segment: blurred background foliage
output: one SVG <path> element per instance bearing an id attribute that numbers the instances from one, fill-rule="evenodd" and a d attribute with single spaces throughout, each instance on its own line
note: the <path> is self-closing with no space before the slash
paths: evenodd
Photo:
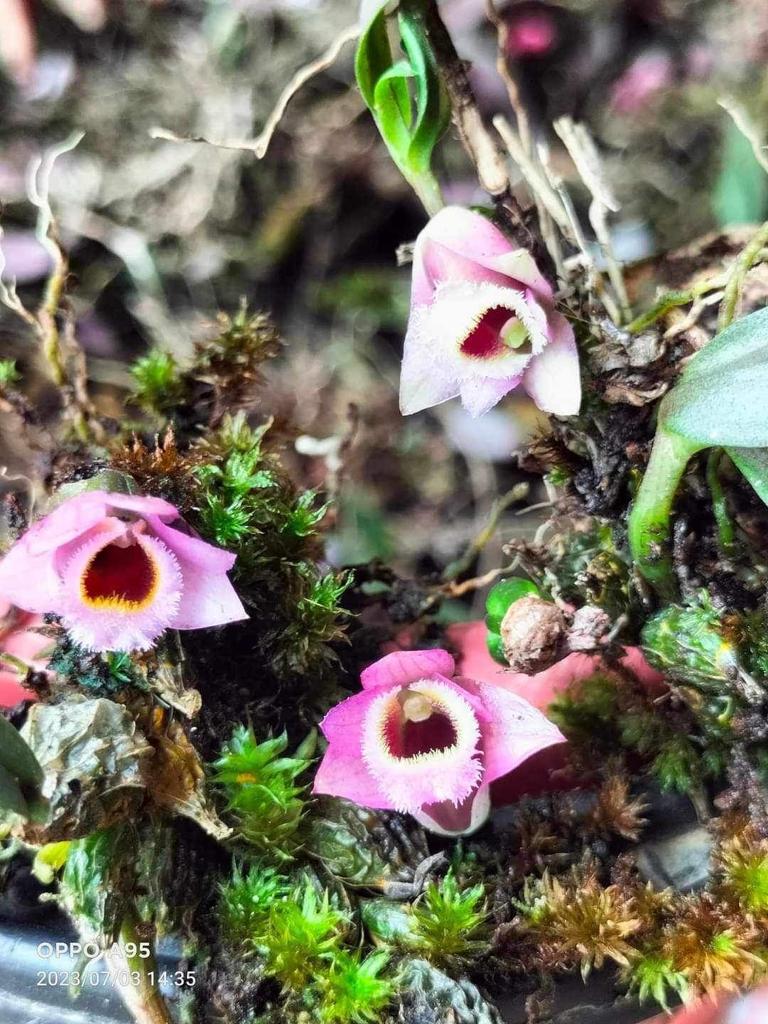
<path id="1" fill-rule="evenodd" d="M 27 198 L 26 170 L 31 159 L 78 128 L 87 132 L 80 145 L 57 162 L 50 194 L 72 262 L 71 296 L 97 399 L 108 415 L 139 418 L 139 410 L 125 406 L 130 364 L 156 345 L 182 358 L 213 330 L 218 311 L 236 312 L 241 300 L 272 313 L 285 344 L 261 391 L 259 414 L 274 416 L 288 467 L 301 485 L 326 487 L 340 499 L 329 521 L 328 559 L 340 565 L 381 557 L 405 572 L 439 572 L 459 556 L 487 519 L 495 499 L 525 477 L 511 454 L 540 423 L 528 401 L 514 398 L 476 422 L 454 403 L 402 420 L 397 407 L 398 365 L 408 306 L 409 273 L 395 261 L 397 247 L 412 240 L 425 222 L 420 206 L 392 164 L 353 85 L 351 44 L 292 100 L 263 161 L 246 151 L 153 139 L 152 127 L 221 139 L 250 139 L 260 131 L 287 80 L 357 19 L 351 0 L 37 0 L 4 0 L 7 10 L 0 28 L 0 194 L 7 277 L 16 277 L 24 301 L 34 302 L 46 278 L 47 256 L 34 237 L 34 211 Z M 612 226 L 618 258 L 638 265 L 634 295 L 653 293 L 655 259 L 707 232 L 759 220 L 767 214 L 766 176 L 718 100 L 732 96 L 758 124 L 764 123 L 768 97 L 768 5 L 762 0 L 522 0 L 498 6 L 507 26 L 506 55 L 535 133 L 580 205 L 589 201 L 549 124 L 562 113 L 587 121 L 599 142 L 604 170 L 622 206 Z M 496 73 L 496 37 L 481 0 L 443 0 L 442 8 L 486 113 L 510 113 L 503 83 Z M 15 358 L 44 415 L 48 399 L 24 325 L 3 309 L 0 322 L 2 355 Z M 451 132 L 438 154 L 437 169 L 449 199 L 467 204 L 484 200 Z M 538 516 L 513 502 L 501 515 L 499 536 L 480 556 L 478 571 L 500 564 L 502 540 L 534 532 Z M 8 474 L 22 472 L 37 455 L 21 445 L 10 411 L 0 414 Z M 532 491 L 528 504 L 545 499 L 545 491 Z"/>

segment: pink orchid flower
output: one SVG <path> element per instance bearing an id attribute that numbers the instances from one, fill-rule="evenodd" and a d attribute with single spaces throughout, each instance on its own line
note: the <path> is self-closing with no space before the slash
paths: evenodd
<path id="1" fill-rule="evenodd" d="M 564 740 L 559 730 L 525 700 L 494 685 L 455 676 L 455 661 L 444 649 L 389 653 L 365 670 L 360 677 L 363 689 L 328 712 L 321 726 L 329 745 L 315 777 L 314 792 L 343 797 L 365 806 L 409 812 L 426 827 L 445 835 L 466 834 L 482 826 L 490 811 L 489 783 L 513 770 L 535 752 Z"/>
<path id="2" fill-rule="evenodd" d="M 460 396 L 464 406 L 473 417 L 485 413 L 520 384 L 543 411 L 560 415 L 575 415 L 580 408 L 581 392 L 578 355 L 572 328 L 563 315 L 555 311 L 552 290 L 527 251 L 513 248 L 506 236 L 485 217 L 460 207 L 448 206 L 433 217 L 417 238 L 414 251 L 410 316 L 404 346 L 400 391 L 400 408 L 405 416 Z"/>
<path id="3" fill-rule="evenodd" d="M 47 664 L 49 653 L 55 642 L 40 631 L 44 624 L 41 616 L 14 607 L 11 603 L 0 598 L 0 707 L 12 707 L 21 701 L 34 699 L 34 694 L 23 687 L 20 680 L 24 675 L 24 666 L 42 672 Z M 8 656 L 6 661 L 1 655 Z"/>
<path id="4" fill-rule="evenodd" d="M 764 986 L 744 996 L 725 995 L 720 999 L 703 998 L 686 1008 L 679 1010 L 671 1016 L 663 1014 L 646 1021 L 645 1024 L 762 1024 L 768 1020 L 768 987 Z"/>
<path id="5" fill-rule="evenodd" d="M 57 614 L 75 642 L 90 650 L 146 650 L 166 628 L 191 629 L 212 626 L 248 618 L 226 574 L 236 557 L 193 536 L 173 505 L 159 498 L 92 491 L 73 496 L 29 529 L 0 561 L 0 594 L 29 612 Z"/>
<path id="6" fill-rule="evenodd" d="M 457 666 L 460 673 L 492 684 L 520 696 L 544 712 L 557 696 L 599 670 L 610 671 L 598 655 L 572 653 L 546 670 L 531 676 L 505 669 L 491 657 L 486 646 L 487 627 L 482 620 L 454 624 L 449 627 L 446 636 L 458 653 Z M 519 770 L 494 783 L 491 793 L 492 806 L 505 806 L 525 797 L 582 786 L 585 779 L 573 774 L 564 745 L 545 749 L 528 759 Z M 621 660 L 622 666 L 634 675 L 651 694 L 660 695 L 665 692 L 663 676 L 650 666 L 639 648 L 629 646 Z"/>

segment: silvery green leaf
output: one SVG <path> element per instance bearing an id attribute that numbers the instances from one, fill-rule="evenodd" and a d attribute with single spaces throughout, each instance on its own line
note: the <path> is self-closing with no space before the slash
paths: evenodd
<path id="1" fill-rule="evenodd" d="M 0 715 L 0 765 L 23 783 L 33 786 L 39 786 L 43 779 L 43 772 L 41 766 L 28 745 L 16 729 L 4 716 Z"/>
<path id="2" fill-rule="evenodd" d="M 715 446 L 750 448 L 768 447 L 768 307 L 737 321 L 721 333 L 690 361 L 677 384 L 662 402 L 659 414 L 659 429 L 691 442 L 692 450 Z"/>
<path id="3" fill-rule="evenodd" d="M 11 812 L 22 817 L 26 817 L 28 808 L 18 783 L 14 777 L 4 768 L 0 765 L 0 814 Z"/>
<path id="4" fill-rule="evenodd" d="M 768 505 L 768 450 L 764 448 L 751 448 L 729 447 L 725 450 L 736 466 L 749 482 L 763 502 Z"/>
<path id="5" fill-rule="evenodd" d="M 401 1002 L 399 1019 L 408 1024 L 424 1020 L 451 1021 L 455 1024 L 502 1024 L 502 1019 L 498 1009 L 485 999 L 475 985 L 466 978 L 454 979 L 424 960 L 414 959 L 404 963 L 401 970 L 399 995 Z"/>

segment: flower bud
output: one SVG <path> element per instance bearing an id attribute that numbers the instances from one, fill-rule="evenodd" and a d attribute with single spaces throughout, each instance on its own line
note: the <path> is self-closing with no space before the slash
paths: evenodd
<path id="1" fill-rule="evenodd" d="M 737 650 L 724 634 L 719 615 L 705 595 L 688 605 L 669 605 L 647 621 L 642 632 L 642 640 L 645 653 L 651 665 L 669 675 L 679 682 L 706 690 L 720 691 L 732 672 L 737 668 Z"/>

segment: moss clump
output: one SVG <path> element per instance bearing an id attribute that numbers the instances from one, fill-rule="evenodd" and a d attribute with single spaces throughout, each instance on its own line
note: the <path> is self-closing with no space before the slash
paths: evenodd
<path id="1" fill-rule="evenodd" d="M 465 888 L 460 885 L 453 873 L 449 872 L 440 882 L 430 882 L 424 894 L 414 907 L 411 915 L 410 938 L 414 947 L 426 958 L 436 963 L 460 963 L 468 960 L 488 946 L 482 933 L 485 916 L 485 891 L 482 885 L 476 885 Z"/>
<path id="2" fill-rule="evenodd" d="M 234 818 L 239 835 L 249 845 L 276 858 L 290 860 L 298 846 L 297 834 L 305 809 L 304 792 L 306 787 L 296 781 L 311 764 L 311 756 L 283 757 L 288 743 L 286 734 L 258 742 L 251 727 L 238 726 L 214 765 L 214 781 L 224 790 L 227 800 L 227 808 Z M 308 755 L 314 744 L 314 734 L 303 748 Z"/>
<path id="3" fill-rule="evenodd" d="M 290 887 L 287 878 L 274 867 L 263 863 L 250 864 L 246 872 L 240 865 L 236 865 L 230 878 L 220 885 L 220 901 L 219 916 L 224 934 L 232 944 L 244 947 L 251 945 L 260 932 L 273 904 L 287 895 Z"/>

